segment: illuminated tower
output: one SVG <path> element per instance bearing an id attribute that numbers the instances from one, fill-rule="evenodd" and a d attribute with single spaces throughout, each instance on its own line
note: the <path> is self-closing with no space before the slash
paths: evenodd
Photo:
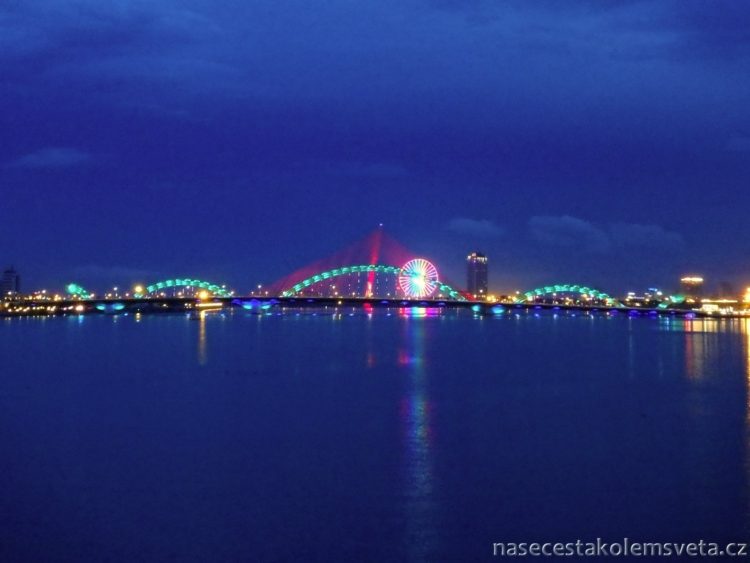
<path id="1" fill-rule="evenodd" d="M 3 297 L 20 293 L 20 275 L 11 267 L 4 271 L 0 280 L 0 295 Z"/>
<path id="2" fill-rule="evenodd" d="M 486 255 L 478 252 L 473 252 L 467 256 L 467 289 L 470 294 L 478 298 L 486 297 L 488 290 L 488 259 Z"/>

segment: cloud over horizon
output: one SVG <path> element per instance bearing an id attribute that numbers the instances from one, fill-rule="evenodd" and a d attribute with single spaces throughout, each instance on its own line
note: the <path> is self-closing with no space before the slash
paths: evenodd
<path id="1" fill-rule="evenodd" d="M 485 238 L 496 238 L 502 236 L 505 232 L 503 228 L 491 221 L 486 219 L 475 219 L 464 217 L 455 217 L 450 220 L 447 225 L 447 229 L 455 233 L 476 237 Z"/>
<path id="2" fill-rule="evenodd" d="M 32 169 L 53 168 L 63 168 L 76 166 L 90 162 L 92 158 L 89 153 L 70 147 L 48 147 L 22 156 L 9 162 L 7 166 L 11 168 L 28 168 Z"/>
<path id="3" fill-rule="evenodd" d="M 609 226 L 609 234 L 614 245 L 622 248 L 627 247 L 648 247 L 660 250 L 682 250 L 685 244 L 684 238 L 681 234 L 669 231 L 658 225 L 646 225 L 630 223 L 614 223 Z"/>
<path id="4" fill-rule="evenodd" d="M 617 248 L 650 248 L 654 250 L 668 250 L 677 251 L 682 249 L 685 243 L 684 238 L 678 233 L 666 230 L 662 226 L 620 222 L 600 226 L 580 218 L 565 215 L 561 216 L 532 216 L 528 224 L 532 237 L 538 242 L 552 246 L 580 248 L 588 252 L 601 253 Z"/>
<path id="5" fill-rule="evenodd" d="M 590 252 L 605 252 L 610 249 L 611 243 L 605 231 L 584 220 L 567 215 L 560 216 L 533 216 L 529 221 L 529 228 L 534 239 L 544 244 L 563 247 L 578 247 Z"/>

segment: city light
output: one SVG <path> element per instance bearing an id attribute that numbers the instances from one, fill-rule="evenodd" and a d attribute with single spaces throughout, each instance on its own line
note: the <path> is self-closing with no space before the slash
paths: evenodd
<path id="1" fill-rule="evenodd" d="M 467 254 L 467 281 L 476 291 L 459 291 L 440 280 L 437 267 L 425 258 L 412 258 L 402 266 L 374 263 L 335 267 L 306 277 L 283 290 L 273 284 L 254 283 L 248 295 L 269 296 L 257 307 L 264 310 L 280 303 L 280 298 L 306 297 L 307 302 L 326 306 L 346 303 L 342 298 L 360 299 L 394 297 L 410 300 L 436 300 L 443 307 L 448 302 L 465 302 L 469 306 L 482 303 L 474 309 L 484 315 L 510 310 L 510 306 L 540 309 L 583 308 L 595 311 L 600 308 L 629 310 L 629 315 L 692 313 L 707 316 L 717 315 L 750 316 L 750 286 L 743 292 L 733 293 L 727 283 L 720 284 L 721 291 L 704 296 L 705 277 L 693 273 L 679 277 L 679 293 L 670 295 L 651 284 L 645 290 L 626 292 L 621 301 L 602 291 L 583 284 L 550 284 L 523 292 L 519 291 L 497 294 L 487 289 L 487 256 L 478 251 Z M 183 310 L 198 307 L 220 307 L 227 304 L 211 299 L 235 296 L 226 286 L 194 278 L 172 278 L 150 284 L 138 283 L 130 286 L 133 290 L 121 292 L 126 285 L 113 286 L 99 298 L 77 283 L 67 283 L 63 295 L 44 289 L 23 293 L 10 291 L 3 295 L 2 315 L 19 314 L 64 314 L 71 311 L 99 312 L 128 314 L 132 301 L 149 300 L 149 305 L 133 304 L 133 312 L 138 314 L 155 309 Z M 90 304 L 79 310 L 76 301 L 87 300 Z M 13 283 L 18 283 L 18 273 L 14 271 Z M 59 307 L 48 305 L 52 301 L 59 303 Z M 334 299 L 330 303 L 316 299 Z M 371 305 L 366 301 L 361 305 L 366 308 Z M 244 302 L 241 297 L 231 303 Z"/>

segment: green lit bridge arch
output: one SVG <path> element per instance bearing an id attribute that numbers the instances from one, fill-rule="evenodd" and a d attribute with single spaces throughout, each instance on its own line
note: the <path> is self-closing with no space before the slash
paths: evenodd
<path id="1" fill-rule="evenodd" d="M 93 294 L 78 284 L 74 283 L 70 283 L 66 286 L 66 290 L 68 294 L 75 298 L 88 299 L 92 298 Z"/>
<path id="2" fill-rule="evenodd" d="M 204 290 L 218 297 L 230 297 L 232 294 L 223 287 L 203 280 L 184 278 L 177 278 L 160 281 L 145 287 L 143 294 L 136 294 L 136 297 L 142 297 L 146 295 L 157 293 L 166 289 L 170 289 L 184 287 L 189 287 Z"/>
<path id="3" fill-rule="evenodd" d="M 675 305 L 679 305 L 686 302 L 687 298 L 685 295 L 677 294 L 679 295 L 673 295 L 660 304 L 658 305 L 658 309 L 667 309 Z"/>
<path id="4" fill-rule="evenodd" d="M 317 283 L 334 278 L 351 274 L 373 272 L 379 274 L 387 274 L 397 276 L 401 273 L 401 267 L 385 265 L 368 264 L 364 265 L 352 265 L 325 271 L 307 278 L 301 281 L 290 288 L 282 291 L 281 297 L 291 297 L 309 287 Z M 461 301 L 467 301 L 466 297 L 450 286 L 438 281 L 436 291 L 450 299 Z"/>
<path id="5" fill-rule="evenodd" d="M 559 284 L 557 285 L 545 286 L 533 289 L 524 293 L 516 299 L 516 303 L 523 303 L 528 301 L 532 301 L 537 298 L 552 295 L 558 293 L 571 293 L 576 294 L 593 299 L 605 302 L 608 306 L 619 307 L 623 307 L 622 303 L 603 292 L 583 285 Z"/>

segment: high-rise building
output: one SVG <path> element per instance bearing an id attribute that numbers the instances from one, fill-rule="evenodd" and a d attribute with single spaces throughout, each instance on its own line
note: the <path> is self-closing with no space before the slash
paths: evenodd
<path id="1" fill-rule="evenodd" d="M 688 276 L 683 276 L 680 281 L 680 289 L 681 293 L 688 297 L 698 298 L 702 296 L 704 281 L 703 277 L 694 275 L 690 275 Z"/>
<path id="2" fill-rule="evenodd" d="M 4 297 L 20 293 L 20 276 L 11 266 L 4 271 L 0 280 L 0 296 Z"/>
<path id="3" fill-rule="evenodd" d="M 487 256 L 479 252 L 473 252 L 467 256 L 467 289 L 470 294 L 479 297 L 487 296 L 488 291 L 488 260 Z"/>

